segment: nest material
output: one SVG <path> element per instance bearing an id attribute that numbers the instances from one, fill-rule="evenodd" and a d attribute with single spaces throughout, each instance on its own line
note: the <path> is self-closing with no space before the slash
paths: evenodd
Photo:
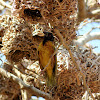
<path id="1" fill-rule="evenodd" d="M 2 46 L 1 51 L 6 57 L 9 62 L 18 62 L 24 57 L 28 58 L 26 59 L 36 60 L 37 58 L 37 48 L 39 43 L 40 43 L 41 40 L 42 39 L 37 36 L 34 36 L 33 38 L 33 33 L 34 35 L 36 30 L 35 29 L 36 26 L 32 24 L 33 25 L 28 25 L 27 22 L 26 23 L 23 19 L 19 19 L 15 17 L 5 16 L 3 16 L 0 21 L 1 21 L 1 25 L 5 30 L 4 36 L 3 36 L 2 40 L 2 44 L 3 48 Z"/>
<path id="2" fill-rule="evenodd" d="M 38 72 L 37 73 L 38 79 L 36 78 L 34 78 L 35 84 L 34 82 L 34 86 L 35 86 L 41 90 L 45 92 L 47 92 L 51 94 L 55 99 L 56 100 L 81 100 L 85 92 L 86 91 L 83 83 L 83 79 L 81 75 L 79 70 L 77 70 L 76 66 L 74 66 L 70 57 L 67 50 L 63 48 L 64 49 L 59 50 L 57 56 L 57 65 L 58 63 L 57 75 L 56 80 L 57 78 L 57 86 L 53 87 L 52 89 L 48 88 L 44 82 L 45 82 L 45 78 L 41 77 L 43 76 L 38 76 L 41 71 L 39 70 L 39 66 L 33 64 L 28 68 L 31 69 L 32 67 L 32 71 Z M 79 49 L 79 51 L 75 50 L 73 47 L 72 50 L 74 49 L 73 54 L 77 63 L 79 66 L 83 74 L 85 75 L 87 84 L 91 90 L 92 93 L 99 93 L 100 91 L 100 73 L 100 56 L 99 56 L 95 54 L 90 50 L 89 49 L 85 49 L 83 50 Z M 32 85 L 33 80 L 29 78 L 27 81 L 28 82 Z M 34 73 L 27 72 L 31 74 L 32 75 L 34 75 Z M 81 54 L 83 55 L 80 55 Z M 40 84 L 41 83 L 43 84 Z"/>
<path id="3" fill-rule="evenodd" d="M 42 76 L 38 76 L 40 75 L 39 73 L 41 72 L 37 62 L 34 63 L 30 62 L 29 66 L 26 68 L 33 70 L 31 71 L 27 70 L 25 70 L 25 73 L 31 75 L 26 77 L 26 83 L 32 86 L 34 85 L 36 87 L 41 90 L 45 92 L 49 92 L 55 99 L 55 100 L 59 99 L 60 100 L 81 100 L 84 93 L 85 93 L 85 89 L 83 83 L 83 79 L 81 75 L 80 74 L 79 70 L 77 70 L 76 65 L 75 67 L 71 60 L 67 50 L 65 49 L 61 49 L 63 50 L 59 50 L 57 55 L 58 59 L 58 63 L 57 85 L 58 86 L 54 87 L 51 89 L 46 86 L 46 84 L 44 84 L 45 80 Z M 86 78 L 86 81 L 88 85 L 92 92 L 93 93 L 99 93 L 100 89 L 100 72 L 100 56 L 94 54 L 91 50 L 85 49 L 86 50 L 75 51 L 74 49 L 73 54 L 74 56 L 77 63 L 78 63 L 81 70 L 84 74 Z M 4 68 L 6 69 L 8 66 L 9 65 L 5 65 Z M 78 55 L 81 53 L 83 55 Z M 10 72 L 11 70 L 9 69 L 8 71 Z M 92 62 L 91 64 L 91 60 L 92 58 Z M 28 60 L 26 61 L 25 59 L 26 63 Z M 22 63 L 25 64 L 25 62 Z M 21 66 L 20 71 L 22 67 Z M 33 71 L 34 71 L 35 72 L 31 72 Z M 31 77 L 34 76 L 36 77 Z"/>
<path id="4" fill-rule="evenodd" d="M 13 16 L 17 15 L 16 16 L 18 17 L 13 17 L 8 16 L 4 17 L 1 18 L 1 25 L 2 27 L 5 31 L 4 37 L 2 39 L 2 46 L 3 46 L 1 50 L 2 52 L 6 57 L 8 61 L 13 62 L 18 62 L 24 57 L 28 59 L 35 60 L 37 60 L 37 51 L 38 43 L 39 45 L 41 39 L 39 37 L 35 37 L 35 35 L 36 35 L 46 30 L 46 31 L 50 31 L 56 29 L 60 31 L 60 32 L 66 40 L 69 45 L 73 39 L 74 39 L 76 35 L 75 33 L 76 15 L 75 17 L 76 11 L 76 0 L 64 0 L 60 1 L 56 0 L 42 0 L 34 1 L 36 0 L 30 1 L 24 0 L 14 0 L 13 5 L 12 12 Z M 37 12 L 38 10 L 38 14 Z M 18 15 L 20 16 L 17 16 Z"/>
<path id="5" fill-rule="evenodd" d="M 0 50 L 2 46 L 2 38 L 4 35 L 4 30 L 0 25 Z"/>
<path id="6" fill-rule="evenodd" d="M 60 31 L 60 32 L 66 40 L 68 44 L 69 43 L 70 44 L 73 39 L 74 39 L 76 35 L 75 30 L 76 21 L 77 17 L 76 19 L 77 7 L 77 0 L 36 0 L 38 1 L 34 0 L 33 1 L 29 0 L 30 1 L 24 0 L 25 1 L 21 0 L 20 1 L 18 0 L 14 0 L 13 5 L 12 14 L 20 17 L 25 19 L 25 21 L 27 17 L 27 21 L 28 21 L 35 23 L 44 23 L 46 28 L 45 29 L 45 30 L 50 31 L 54 29 L 56 29 Z M 30 10 L 36 10 L 36 9 L 40 11 L 41 16 L 39 19 L 38 15 L 36 16 L 32 15 L 35 13 L 31 14 L 33 11 Z M 28 10 L 28 8 L 30 13 L 25 13 L 26 10 Z"/>
<path id="7" fill-rule="evenodd" d="M 79 73 L 75 72 L 75 70 L 66 70 L 68 69 L 65 70 L 62 72 L 61 73 L 58 77 L 58 84 L 57 88 L 55 92 L 56 93 L 55 98 L 57 98 L 57 97 L 61 99 L 59 100 L 68 100 L 66 99 L 74 100 L 77 99 L 75 100 L 80 100 L 82 98 L 82 94 L 83 96 L 85 89 L 84 91 L 84 86 L 83 85 L 79 85 L 77 82 L 77 78 L 76 77 L 78 74 Z"/>
<path id="8" fill-rule="evenodd" d="M 67 51 L 63 49 L 63 50 L 58 53 L 58 64 L 59 62 L 58 69 L 57 84 L 58 84 L 55 90 L 54 91 L 55 95 L 53 96 L 57 99 L 58 98 L 61 100 L 69 99 L 70 100 L 78 100 L 82 99 L 82 97 L 86 90 L 85 89 L 83 83 L 83 79 L 80 73 L 74 65 L 71 60 L 68 53 L 66 56 Z M 95 54 L 90 50 L 87 49 L 83 50 L 80 49 L 79 51 L 75 50 L 72 52 L 74 52 L 73 54 L 78 65 L 79 65 L 80 69 L 84 74 L 86 78 L 86 81 L 88 85 L 91 90 L 92 93 L 99 93 L 100 91 L 100 84 L 99 86 L 100 82 L 100 56 L 99 56 Z"/>
<path id="9" fill-rule="evenodd" d="M 20 86 L 11 79 L 7 79 L 5 76 L 4 78 L 1 74 L 0 81 L 0 99 L 3 100 L 11 100 L 16 97 L 17 94 L 19 94 Z"/>

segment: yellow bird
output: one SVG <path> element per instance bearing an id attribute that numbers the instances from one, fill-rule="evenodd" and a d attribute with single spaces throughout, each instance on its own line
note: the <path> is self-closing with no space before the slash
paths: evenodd
<path id="1" fill-rule="evenodd" d="M 48 32 L 42 32 L 44 33 L 44 37 L 43 41 L 39 44 L 38 50 L 38 54 L 39 62 L 41 70 L 44 70 L 42 69 L 46 68 L 45 73 L 47 82 L 47 86 L 54 86 L 56 82 L 55 79 L 57 68 L 57 63 L 56 65 L 57 61 L 56 55 L 53 56 L 53 55 L 55 51 L 55 47 L 53 43 L 54 42 L 54 38 L 52 33 Z"/>

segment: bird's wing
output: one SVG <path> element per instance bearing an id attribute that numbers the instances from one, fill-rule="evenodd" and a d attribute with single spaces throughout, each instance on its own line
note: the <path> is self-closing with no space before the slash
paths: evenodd
<path id="1" fill-rule="evenodd" d="M 41 59 L 40 61 L 42 54 L 41 56 L 41 51 L 40 53 L 38 49 L 38 56 L 39 64 L 42 71 L 44 68 L 42 65 Z"/>
<path id="2" fill-rule="evenodd" d="M 53 67 L 53 71 L 54 75 L 56 74 L 57 64 L 57 58 L 56 53 L 51 59 L 52 65 L 51 66 Z M 53 49 L 53 54 L 55 50 L 55 48 L 51 48 Z"/>

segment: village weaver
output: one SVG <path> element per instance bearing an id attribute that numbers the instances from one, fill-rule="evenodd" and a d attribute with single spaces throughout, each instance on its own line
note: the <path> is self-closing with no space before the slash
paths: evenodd
<path id="1" fill-rule="evenodd" d="M 55 54 L 53 57 L 53 55 L 55 51 L 55 47 L 53 43 L 54 42 L 54 38 L 52 33 L 48 32 L 42 32 L 44 33 L 44 37 L 43 41 L 39 44 L 38 50 L 38 54 L 39 62 L 41 70 L 45 69 L 45 73 L 47 84 L 47 86 L 51 86 L 51 87 L 55 85 L 56 82 L 55 79 L 57 68 L 57 63 L 56 65 L 57 60 L 56 62 L 57 59 Z"/>

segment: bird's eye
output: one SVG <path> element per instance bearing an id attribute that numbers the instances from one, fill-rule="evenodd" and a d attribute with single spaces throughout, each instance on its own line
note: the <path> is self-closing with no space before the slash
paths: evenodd
<path id="1" fill-rule="evenodd" d="M 53 36 L 51 35 L 53 34 L 48 34 L 49 37 Z"/>
<path id="2" fill-rule="evenodd" d="M 40 13 L 38 11 L 35 13 Z"/>

